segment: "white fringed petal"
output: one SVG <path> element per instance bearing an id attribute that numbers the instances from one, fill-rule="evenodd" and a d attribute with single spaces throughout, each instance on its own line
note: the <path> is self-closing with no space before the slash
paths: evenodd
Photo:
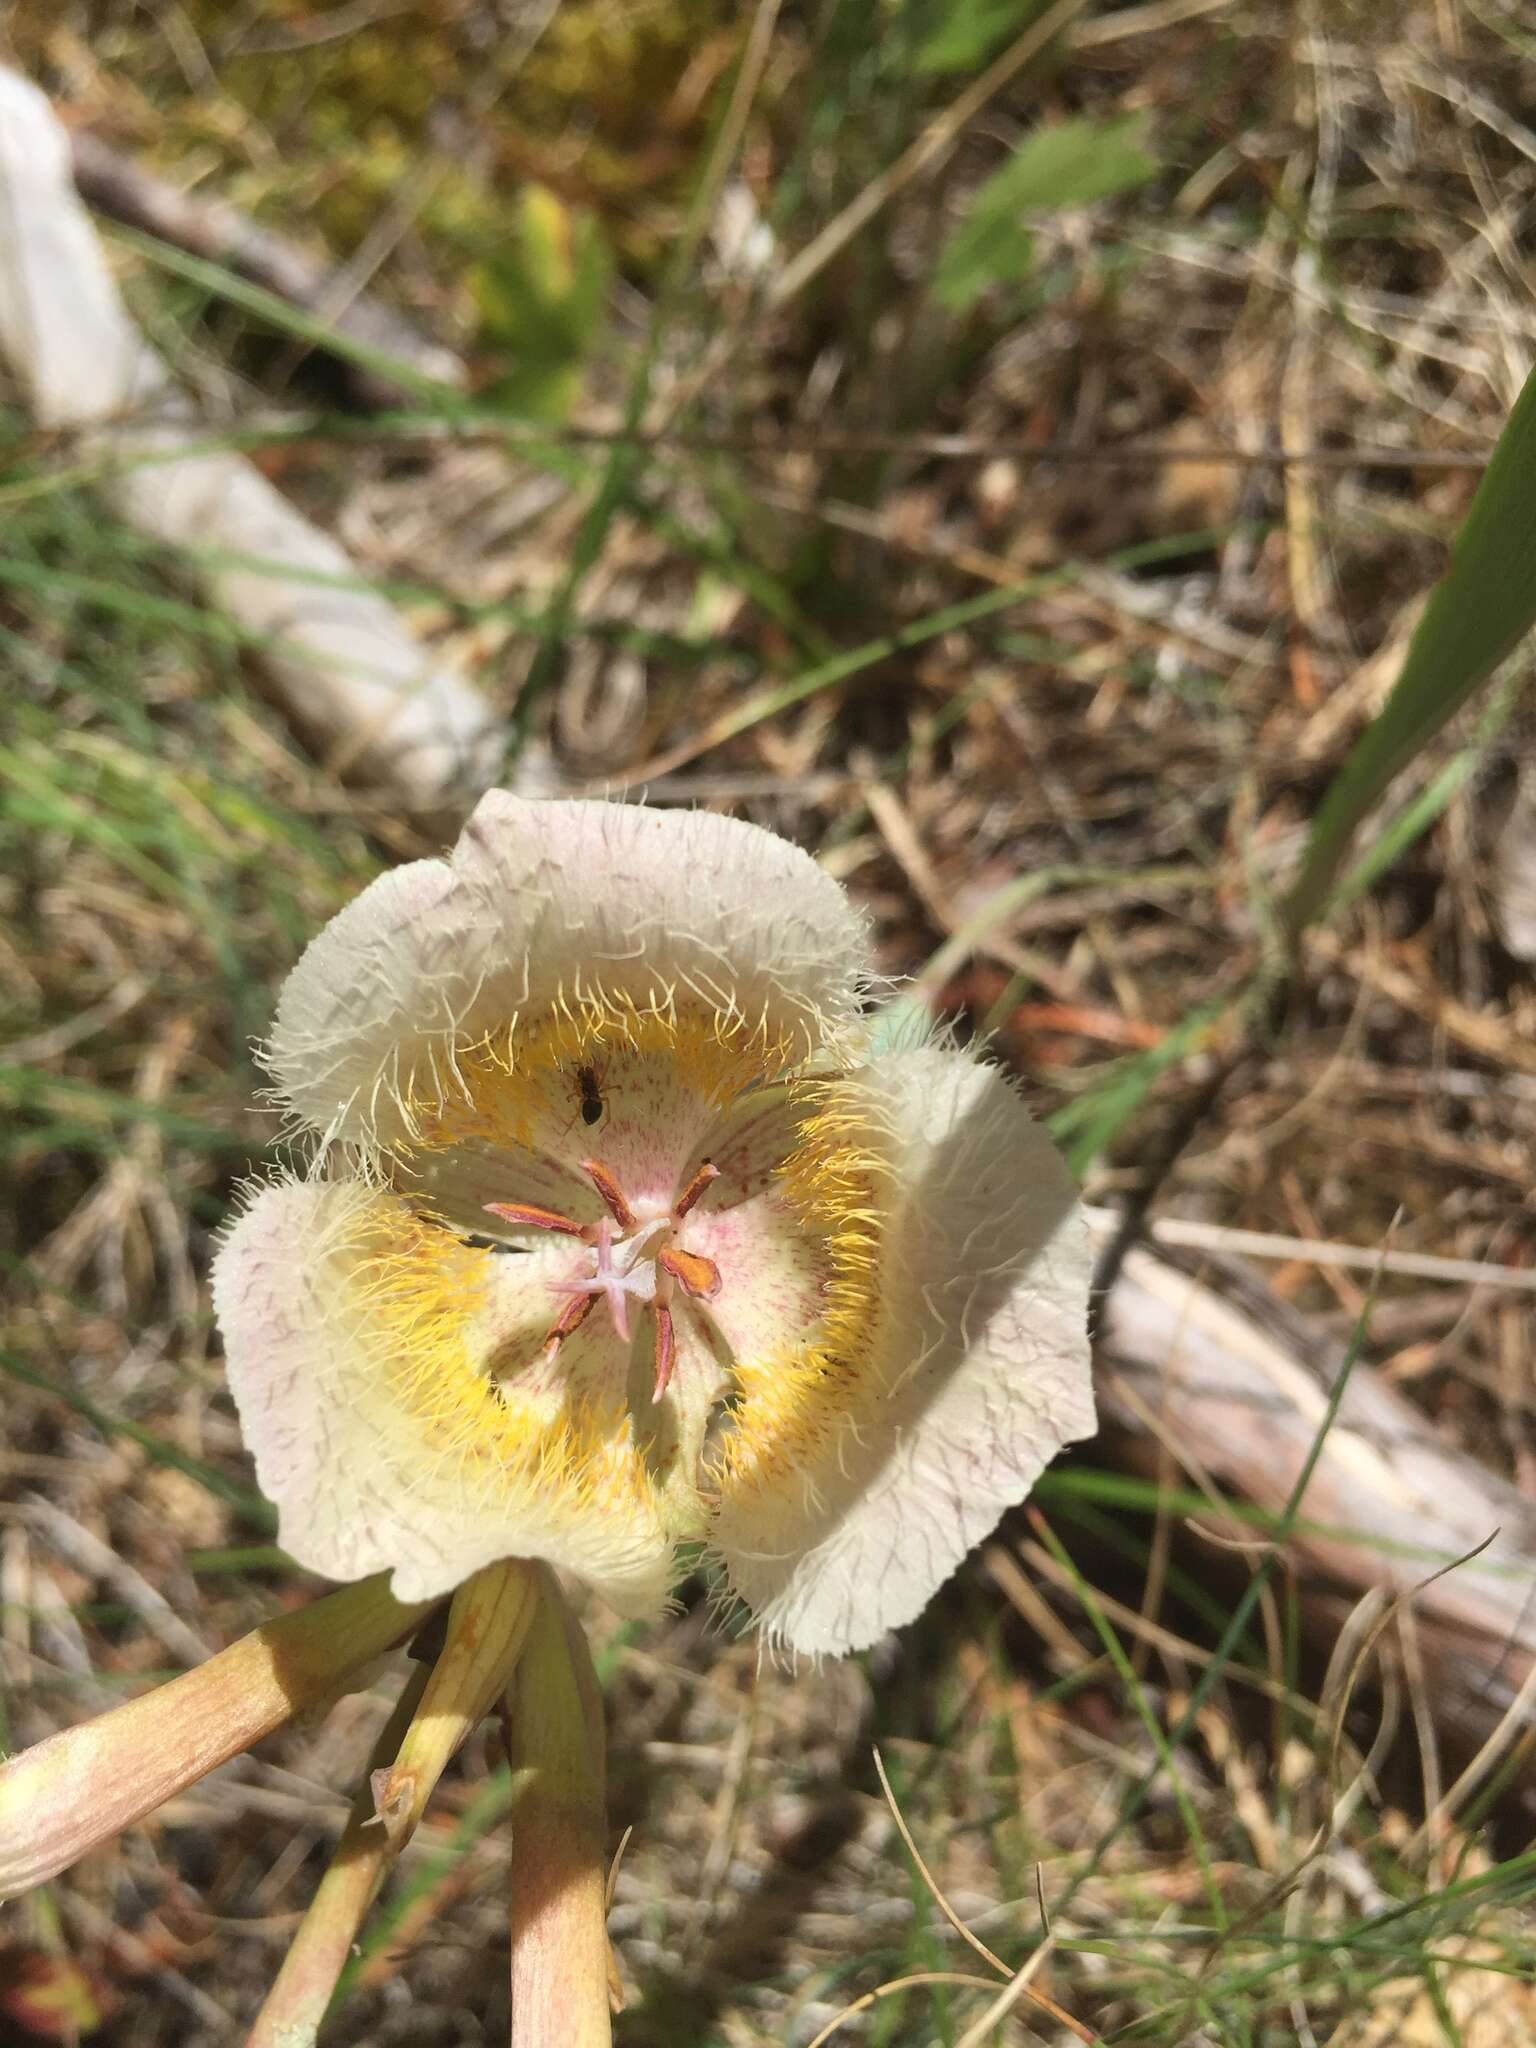
<path id="1" fill-rule="evenodd" d="M 494 790 L 475 809 L 449 861 L 418 862 L 381 876 L 319 933 L 283 988 L 267 1058 L 284 1094 L 303 1122 L 325 1137 L 390 1142 L 402 1135 L 401 1098 L 430 1099 L 451 1088 L 454 1051 L 589 994 L 641 1005 L 688 996 L 788 1042 L 799 1059 L 852 1040 L 870 964 L 865 925 L 843 890 L 802 851 L 750 823 L 705 813 L 658 811 L 607 802 L 532 801 Z"/>
<path id="2" fill-rule="evenodd" d="M 444 1595 L 486 1564 L 513 1556 L 540 1558 L 582 1576 L 622 1615 L 645 1618 L 661 1609 L 671 1579 L 672 1549 L 643 1480 L 617 1469 L 598 1502 L 546 1467 L 535 1481 L 499 1470 L 466 1473 L 463 1463 L 436 1451 L 419 1415 L 409 1413 L 389 1380 L 387 1338 L 365 1288 L 381 1210 L 398 1211 L 394 1198 L 355 1182 L 272 1185 L 257 1195 L 217 1254 L 213 1276 L 214 1301 L 225 1342 L 228 1378 L 262 1489 L 279 1509 L 279 1540 L 301 1565 L 328 1577 L 347 1581 L 392 1568 L 395 1597 L 410 1602 Z M 494 1259 L 499 1331 L 549 1320 L 539 1257 Z M 616 1444 L 615 1459 L 633 1456 Z"/>
<path id="3" fill-rule="evenodd" d="M 953 1050 L 929 1049 L 892 1054 L 859 1071 L 844 1087 L 866 1106 L 892 1170 L 884 1187 L 895 1206 L 884 1233 L 876 1323 L 850 1399 L 780 1484 L 727 1486 L 711 1532 L 732 1584 L 770 1639 L 810 1654 L 844 1654 L 914 1618 L 1006 1508 L 1022 1500 L 1056 1451 L 1095 1429 L 1086 1326 L 1090 1248 L 1067 1167 L 1002 1075 Z"/>

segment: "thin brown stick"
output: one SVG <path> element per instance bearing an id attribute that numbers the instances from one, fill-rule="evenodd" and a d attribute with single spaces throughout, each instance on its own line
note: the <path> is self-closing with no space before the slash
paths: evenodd
<path id="1" fill-rule="evenodd" d="M 337 303 L 337 270 L 285 237 L 274 233 L 223 201 L 191 195 L 143 168 L 88 130 L 71 135 L 74 180 L 81 197 L 96 211 L 199 258 L 219 265 L 325 321 L 338 335 L 396 359 L 410 369 L 444 383 L 462 385 L 464 365 L 451 351 L 423 338 L 409 322 L 365 293 L 354 293 Z M 356 403 L 379 408 L 402 402 L 401 389 L 373 370 L 348 361 L 340 366 L 345 388 Z"/>
<path id="2" fill-rule="evenodd" d="M 942 1891 L 919 1850 L 896 1800 L 879 1750 L 876 1746 L 871 1753 L 886 1802 L 903 1841 L 936 1905 L 954 1930 L 987 1962 L 1005 1978 L 1011 1975 L 1008 1967 L 965 1923 Z"/>
<path id="3" fill-rule="evenodd" d="M 1341 473 L 1363 469 L 1480 474 L 1488 462 L 1487 451 L 1402 447 L 1370 443 L 1242 448 L 1227 444 L 1134 440 L 1096 444 L 1073 444 L 1024 436 L 785 427 L 772 432 L 690 429 L 669 425 L 606 428 L 566 424 L 546 428 L 519 422 L 456 422 L 437 418 L 369 424 L 369 447 L 407 449 L 429 442 L 465 447 L 500 447 L 535 459 L 540 450 L 629 446 L 662 453 L 728 454 L 771 461 L 795 454 L 828 457 L 890 454 L 916 461 L 988 462 L 1001 457 L 1028 465 L 1083 469 L 1221 465 L 1250 470 L 1306 467 Z M 338 429 L 327 415 L 288 412 L 277 418 L 253 414 L 226 432 L 210 432 L 208 449 L 295 442 L 311 447 L 348 446 L 356 436 Z M 12 446 L 31 460 L 65 452 L 82 430 L 64 427 L 34 431 Z M 808 512 L 816 502 L 796 499 L 795 508 Z M 862 531 L 875 533 L 876 523 L 866 515 Z"/>
<path id="4" fill-rule="evenodd" d="M 1031 1980 L 1054 1945 L 1055 1937 L 1047 1925 L 1045 1939 L 1016 1973 L 976 1936 L 949 1902 L 922 1856 L 895 1799 L 880 1752 L 876 1747 L 873 1752 L 876 1770 L 892 1817 L 931 1897 L 952 1927 L 979 1955 L 1008 1980 L 998 2002 L 985 2014 L 980 2028 L 967 2033 L 966 2041 L 979 2041 L 987 2028 L 1025 1997 L 1087 2043 L 1097 2038 L 1046 1995 L 1033 1988 Z"/>
<path id="5" fill-rule="evenodd" d="M 820 2048 L 854 2018 L 867 2011 L 882 1998 L 910 1989 L 941 1985 L 993 1990 L 992 1980 L 961 1972 L 921 1972 L 888 1981 L 856 1999 L 814 2036 L 807 2048 Z"/>
<path id="6" fill-rule="evenodd" d="M 1043 1966 L 1055 1944 L 1056 1936 L 1049 1931 L 1044 1939 L 998 1995 L 960 2039 L 957 2048 L 981 2048 L 996 2026 L 1026 1998 L 1043 2007 L 1060 2024 L 1066 2025 L 1084 2042 L 1094 2042 L 1096 2037 L 1066 2014 L 1064 2010 L 1035 1990 L 1032 1979 Z"/>

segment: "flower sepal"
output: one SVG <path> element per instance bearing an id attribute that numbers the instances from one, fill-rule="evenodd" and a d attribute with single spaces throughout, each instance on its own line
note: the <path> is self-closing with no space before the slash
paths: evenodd
<path id="1" fill-rule="evenodd" d="M 83 1724 L 61 1731 L 0 1765 L 0 1899 L 13 1897 L 49 1879 L 296 1715 L 332 1701 L 379 1656 L 404 1640 L 430 1611 L 434 1602 L 403 1603 L 393 1598 L 382 1572 L 264 1624 L 190 1672 Z"/>

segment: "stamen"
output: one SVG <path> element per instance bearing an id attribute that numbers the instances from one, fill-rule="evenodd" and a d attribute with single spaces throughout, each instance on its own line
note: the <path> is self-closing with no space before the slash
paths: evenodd
<path id="1" fill-rule="evenodd" d="M 653 1353 L 655 1373 L 652 1398 L 653 1405 L 659 1402 L 665 1393 L 672 1377 L 675 1364 L 675 1336 L 671 1309 L 658 1300 L 653 1307 L 655 1323 Z"/>
<path id="2" fill-rule="evenodd" d="M 679 1221 L 688 1214 L 714 1179 L 719 1177 L 720 1169 L 710 1161 L 705 1161 L 690 1181 L 672 1209 L 673 1219 Z"/>
<path id="3" fill-rule="evenodd" d="M 582 1237 L 586 1227 L 559 1213 L 536 1205 L 492 1202 L 482 1205 L 485 1211 L 507 1220 L 515 1225 Z"/>
<path id="4" fill-rule="evenodd" d="M 633 1230 L 637 1220 L 616 1180 L 608 1170 L 595 1160 L 589 1159 L 580 1162 L 611 1214 L 622 1230 Z"/>
<path id="5" fill-rule="evenodd" d="M 544 1347 L 545 1357 L 552 1360 L 564 1338 L 573 1333 L 584 1321 L 594 1306 L 597 1298 L 594 1292 L 573 1295 L 552 1326 Z"/>
<path id="6" fill-rule="evenodd" d="M 706 1256 L 669 1246 L 660 1253 L 658 1262 L 665 1270 L 676 1278 L 690 1296 L 711 1301 L 719 1294 L 722 1283 L 719 1267 Z"/>

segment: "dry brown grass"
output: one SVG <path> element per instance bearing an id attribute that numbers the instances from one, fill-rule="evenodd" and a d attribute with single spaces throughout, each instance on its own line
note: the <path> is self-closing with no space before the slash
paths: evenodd
<path id="1" fill-rule="evenodd" d="M 1259 968 L 1271 894 L 1332 767 L 1389 685 L 1408 629 L 1533 351 L 1536 48 L 1516 6 L 1270 6 L 1237 1 L 1133 34 L 1089 9 L 1090 36 L 1014 80 L 880 217 L 770 319 L 708 249 L 670 296 L 649 399 L 667 434 L 638 459 L 546 658 L 536 628 L 575 560 L 604 448 L 573 442 L 557 458 L 334 419 L 261 459 L 521 721 L 512 779 L 732 807 L 806 843 L 873 911 L 890 973 L 919 971 L 999 887 L 1034 869 L 1057 878 L 939 977 L 943 1010 L 994 1039 L 1043 1112 L 1063 1112 L 1098 1201 L 1136 1186 L 1234 1027 L 1182 1028 Z M 856 1664 L 786 1674 L 710 1629 L 702 1598 L 643 1636 L 596 1627 L 609 1689 L 614 1831 L 634 1827 L 612 1914 L 635 2048 L 810 2041 L 861 1993 L 912 1973 L 979 1972 L 911 1871 L 870 1762 L 878 1741 L 912 1834 L 955 1910 L 1014 1968 L 1040 1933 L 1036 1870 L 1058 1942 L 1034 1984 L 1105 2040 L 1197 2043 L 1530 2042 L 1529 1965 L 1528 1793 L 1400 1854 L 1451 1761 L 1363 1686 L 1338 1750 L 1357 1793 L 1319 1855 L 1332 1729 L 1308 1664 L 1221 1689 L 1143 1811 L 1091 1868 L 1088 1854 L 1154 1750 L 1072 1589 L 1018 1571 L 1022 1523 L 899 1643 Z M 432 836 L 375 811 L 307 757 L 221 643 L 14 418 L 0 610 L 9 686 L 0 716 L 9 1260 L 0 1470 L 0 1670 L 16 1745 L 96 1709 L 314 1589 L 273 1556 L 220 1378 L 203 1285 L 211 1231 L 269 1137 L 246 1047 L 303 940 L 372 870 Z M 489 371 L 464 275 L 492 242 L 514 174 L 599 206 L 626 261 L 576 419 L 612 429 L 735 40 L 726 10 L 655 15 L 587 131 L 579 122 L 602 5 L 570 6 L 526 104 L 476 89 L 498 11 L 136 9 L 20 6 L 10 27 L 31 70 L 121 145 L 378 266 L 372 285 Z M 1266 1061 L 1195 1130 L 1161 1195 L 1163 1213 L 1311 1239 L 1398 1246 L 1511 1265 L 1531 1261 L 1536 999 L 1491 916 L 1489 855 L 1528 731 L 1510 706 L 1433 828 L 1308 947 L 1304 986 Z M 275 1968 L 389 1701 L 386 1683 L 226 1769 L 6 1919 L 0 1943 L 72 1957 L 89 1975 L 103 2043 L 232 2042 Z M 905 14 L 846 5 L 783 19 L 743 141 L 740 173 L 799 249 L 967 82 L 903 70 Z M 477 1749 L 457 1767 L 402 1869 L 410 1898 L 389 1946 L 368 1950 L 334 2039 L 428 2044 L 497 2039 L 504 2001 L 502 1833 L 474 1833 L 493 1759 Z M 947 220 L 1025 124 L 1071 111 L 1151 108 L 1164 175 L 1141 195 L 1042 224 L 1040 291 L 955 324 L 922 291 Z M 1522 1297 L 1398 1278 L 1384 1283 L 1364 1351 L 1451 1434 L 1536 1498 L 1530 1318 Z M 1125 1633 L 1155 1726 L 1171 1726 L 1247 1567 L 1173 1533 L 1171 1562 L 1091 1449 L 1045 1503 L 1089 1580 L 1152 1627 Z M 136 261 L 129 288 L 229 415 L 316 399 L 293 353 Z M 986 1994 L 937 1984 L 878 2001 L 835 2039 L 958 2042 Z M 1294 1258 L 1271 1274 L 1283 1296 L 1339 1332 L 1362 1312 L 1363 1277 Z M 931 631 L 934 614 L 1034 576 L 1040 586 L 984 619 Z M 1071 2040 L 1038 2005 L 1019 2004 L 997 2040 Z M 1412 772 L 1416 789 L 1473 737 L 1468 726 Z M 930 432 L 964 435 L 983 456 L 924 453 Z"/>

